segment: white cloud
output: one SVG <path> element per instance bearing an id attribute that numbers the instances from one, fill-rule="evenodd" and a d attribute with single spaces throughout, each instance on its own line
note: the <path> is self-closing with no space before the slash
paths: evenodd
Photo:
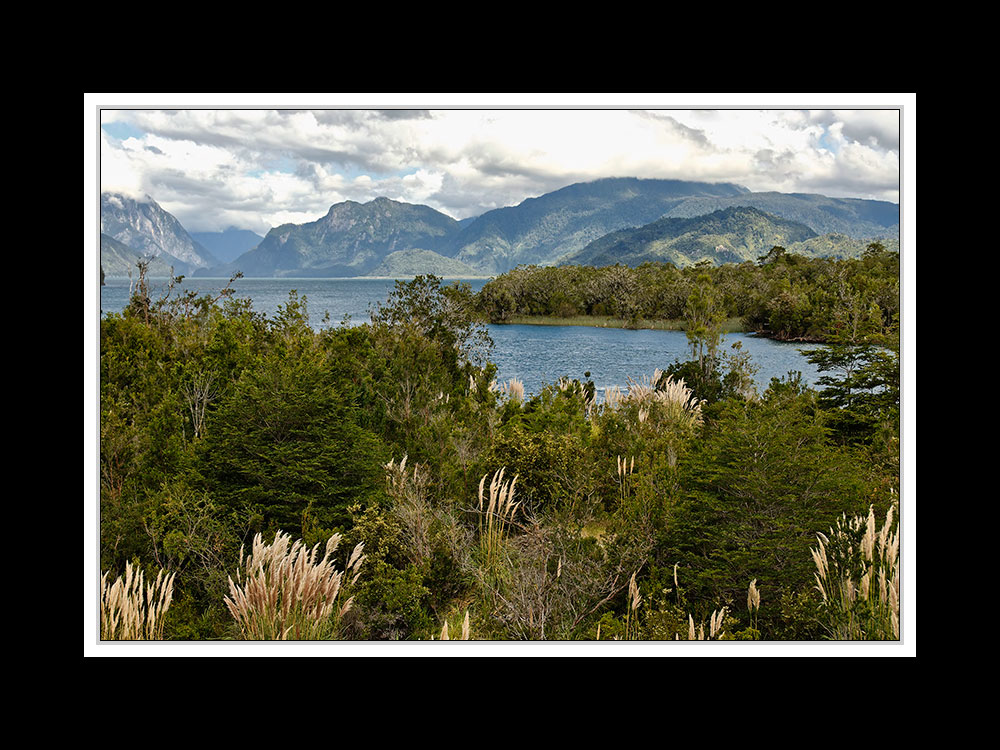
<path id="1" fill-rule="evenodd" d="M 102 130 L 100 146 L 100 178 L 102 191 L 118 192 L 133 197 L 143 197 L 142 180 L 143 169 L 132 161 L 128 151 L 120 147 L 116 147 L 111 144 L 106 134 Z"/>
<path id="2" fill-rule="evenodd" d="M 830 196 L 898 197 L 899 161 L 898 117 L 895 111 L 763 109 L 695 110 L 659 109 L 466 109 L 419 111 L 338 110 L 294 111 L 234 109 L 102 111 L 102 124 L 139 134 L 120 140 L 101 134 L 101 188 L 148 193 L 193 231 L 224 228 L 230 224 L 263 232 L 267 225 L 320 218 L 332 204 L 348 199 L 364 202 L 380 195 L 408 202 L 427 204 L 459 219 L 518 202 L 575 182 L 610 176 L 628 176 L 734 182 L 755 190 L 822 192 Z"/>

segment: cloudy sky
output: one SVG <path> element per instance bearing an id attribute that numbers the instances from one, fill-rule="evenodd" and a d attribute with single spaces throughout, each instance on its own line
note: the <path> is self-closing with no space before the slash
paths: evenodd
<path id="1" fill-rule="evenodd" d="M 272 225 L 313 221 L 325 214 L 331 205 L 346 200 L 366 202 L 380 196 L 430 206 L 460 220 L 577 182 L 618 175 L 735 183 L 754 189 L 900 201 L 900 97 L 872 100 L 871 95 L 847 97 L 861 106 L 828 105 L 818 96 L 803 104 L 747 101 L 684 109 L 657 95 L 514 97 L 491 103 L 491 97 L 393 96 L 300 97 L 309 108 L 295 106 L 296 98 L 180 97 L 184 102 L 116 94 L 96 97 L 99 115 L 97 168 L 100 189 L 150 196 L 192 231 L 216 231 L 231 226 L 264 234 Z"/>

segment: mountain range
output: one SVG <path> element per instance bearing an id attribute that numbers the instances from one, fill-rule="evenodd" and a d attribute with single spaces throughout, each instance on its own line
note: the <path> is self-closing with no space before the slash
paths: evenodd
<path id="1" fill-rule="evenodd" d="M 642 263 L 648 260 L 668 261 L 684 267 L 705 259 L 718 263 L 750 261 L 777 244 L 806 255 L 847 257 L 859 254 L 873 238 L 898 247 L 899 206 L 890 202 L 832 198 L 809 194 L 754 193 L 736 184 L 626 178 L 609 178 L 571 185 L 510 207 L 496 209 L 460 222 L 430 207 L 377 198 L 365 204 L 349 201 L 335 204 L 317 221 L 273 227 L 264 237 L 237 230 L 192 235 L 148 196 L 143 202 L 107 192 L 101 198 L 101 263 L 107 276 L 124 275 L 119 269 L 131 258 L 154 258 L 177 273 L 224 277 L 241 270 L 246 277 L 280 277 L 409 276 L 426 273 L 452 277 L 493 276 L 521 265 Z"/>

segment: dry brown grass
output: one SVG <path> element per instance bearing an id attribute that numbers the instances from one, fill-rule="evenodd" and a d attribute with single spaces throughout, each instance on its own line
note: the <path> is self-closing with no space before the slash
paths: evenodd
<path id="1" fill-rule="evenodd" d="M 137 571 L 127 562 L 124 576 L 119 576 L 109 587 L 108 582 L 109 572 L 104 573 L 101 580 L 101 598 L 100 603 L 102 640 L 161 640 L 163 632 L 163 618 L 172 600 L 175 573 L 168 574 L 160 569 L 154 582 L 145 583 L 143 571 Z"/>

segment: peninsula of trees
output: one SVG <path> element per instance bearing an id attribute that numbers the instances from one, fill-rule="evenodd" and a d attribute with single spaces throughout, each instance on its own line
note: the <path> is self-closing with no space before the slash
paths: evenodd
<path id="1" fill-rule="evenodd" d="M 644 263 L 635 268 L 620 264 L 600 267 L 570 265 L 554 267 L 521 266 L 488 282 L 477 295 L 476 310 L 490 323 L 545 322 L 560 324 L 575 318 L 632 327 L 645 327 L 669 321 L 685 328 L 684 318 L 694 315 L 718 323 L 732 318 L 739 330 L 755 332 L 782 340 L 823 342 L 845 336 L 855 340 L 864 331 L 886 334 L 897 324 L 899 313 L 899 253 L 888 251 L 882 243 L 872 242 L 860 257 L 852 259 L 808 258 L 776 245 L 752 262 L 716 265 L 706 261 L 683 269 L 669 263 Z"/>

